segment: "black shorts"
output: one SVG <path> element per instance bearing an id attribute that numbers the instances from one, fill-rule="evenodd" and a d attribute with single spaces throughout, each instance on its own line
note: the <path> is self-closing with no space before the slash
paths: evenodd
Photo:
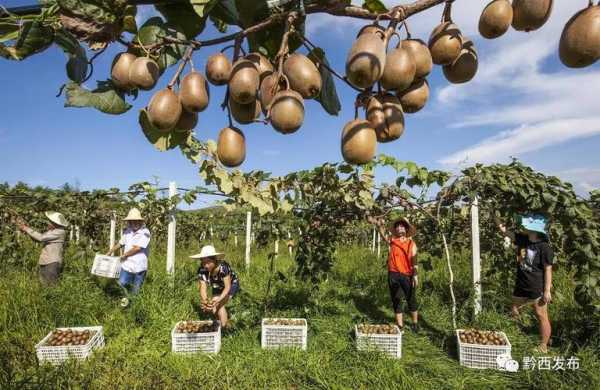
<path id="1" fill-rule="evenodd" d="M 513 296 L 515 297 L 522 298 L 526 298 L 531 300 L 539 298 L 543 295 L 543 291 L 526 290 L 521 287 L 517 286 L 516 285 L 513 291 Z"/>
<path id="2" fill-rule="evenodd" d="M 240 291 L 240 286 L 238 280 L 236 280 L 232 282 L 230 290 L 228 294 L 229 297 L 232 298 Z M 213 296 L 219 295 L 223 292 L 223 288 L 218 288 L 212 287 L 212 292 Z"/>
<path id="3" fill-rule="evenodd" d="M 388 284 L 393 307 L 395 313 L 403 313 L 401 302 L 403 300 L 407 301 L 408 310 L 411 312 L 417 311 L 418 307 L 416 297 L 416 291 L 413 285 L 412 276 L 394 272 L 388 272 Z"/>

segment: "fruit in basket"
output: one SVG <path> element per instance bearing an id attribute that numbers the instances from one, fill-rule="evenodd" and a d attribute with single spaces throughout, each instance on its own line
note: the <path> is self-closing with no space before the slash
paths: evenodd
<path id="1" fill-rule="evenodd" d="M 459 333 L 459 338 L 462 343 L 497 346 L 507 345 L 506 339 L 503 335 L 498 332 L 494 331 L 485 331 L 474 329 L 467 329 Z"/>
<path id="2" fill-rule="evenodd" d="M 358 326 L 359 332 L 365 334 L 398 334 L 398 329 L 395 325 L 389 324 L 376 325 L 368 324 L 362 324 Z"/>
<path id="3" fill-rule="evenodd" d="M 216 332 L 218 329 L 218 324 L 212 321 L 183 321 L 177 325 L 176 329 L 176 333 L 205 333 Z"/>
<path id="4" fill-rule="evenodd" d="M 96 332 L 88 330 L 79 331 L 70 329 L 57 329 L 52 332 L 49 338 L 46 342 L 46 346 L 76 346 L 85 345 L 89 342 Z"/>
<path id="5" fill-rule="evenodd" d="M 298 320 L 292 319 L 268 319 L 264 321 L 266 325 L 276 325 L 299 326 L 304 325 L 304 321 L 299 319 Z"/>

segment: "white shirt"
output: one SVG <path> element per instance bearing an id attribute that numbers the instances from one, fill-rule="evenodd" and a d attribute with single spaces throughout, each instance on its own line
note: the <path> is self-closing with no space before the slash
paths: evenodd
<path id="1" fill-rule="evenodd" d="M 145 227 L 143 227 L 134 232 L 131 228 L 126 228 L 120 240 L 120 244 L 124 246 L 124 251 L 127 252 L 134 246 L 142 248 L 139 252 L 127 258 L 128 259 L 121 264 L 122 269 L 132 273 L 137 273 L 148 270 L 148 260 L 150 237 L 150 231 Z"/>

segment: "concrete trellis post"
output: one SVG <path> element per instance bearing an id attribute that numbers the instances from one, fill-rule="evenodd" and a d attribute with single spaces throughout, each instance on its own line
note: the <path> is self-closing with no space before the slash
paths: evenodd
<path id="1" fill-rule="evenodd" d="M 210 235 L 210 239 L 213 240 L 214 233 L 213 231 L 213 227 L 211 224 L 209 229 Z"/>
<path id="2" fill-rule="evenodd" d="M 292 255 L 292 250 L 293 250 L 291 245 L 289 245 L 289 241 L 291 241 L 291 232 L 289 231 L 287 232 L 288 238 L 288 251 L 291 259 Z"/>
<path id="3" fill-rule="evenodd" d="M 481 273 L 481 266 L 479 232 L 478 200 L 476 196 L 471 206 L 471 218 L 472 240 L 472 272 L 474 291 L 475 293 L 474 298 L 474 315 L 476 316 L 482 311 L 482 295 L 480 275 Z"/>
<path id="4" fill-rule="evenodd" d="M 168 274 L 174 274 L 175 262 L 175 255 L 176 233 L 176 221 L 175 216 L 176 206 L 174 205 L 170 211 L 169 216 L 168 232 L 167 249 L 167 260 L 166 269 Z M 169 182 L 169 198 L 175 197 L 177 193 L 176 182 Z"/>
<path id="5" fill-rule="evenodd" d="M 376 242 L 375 244 L 376 238 L 376 230 L 377 229 L 373 228 L 372 238 L 371 245 L 371 252 L 374 253 L 375 253 L 375 248 Z"/>
<path id="6" fill-rule="evenodd" d="M 234 244 L 236 248 L 238 245 L 238 236 L 236 232 L 234 235 Z"/>
<path id="7" fill-rule="evenodd" d="M 113 212 L 111 216 L 110 223 L 110 238 L 109 236 L 110 247 L 108 248 L 112 249 L 114 246 L 116 242 L 116 213 Z"/>
<path id="8" fill-rule="evenodd" d="M 74 229 L 71 225 L 69 236 L 69 241 L 73 242 L 71 241 L 73 241 L 74 233 Z"/>
<path id="9" fill-rule="evenodd" d="M 379 232 L 377 232 L 377 258 L 380 258 L 381 254 L 381 237 Z"/>
<path id="10" fill-rule="evenodd" d="M 80 231 L 79 226 L 75 226 L 75 239 L 76 243 L 79 243 L 80 235 Z"/>
<path id="11" fill-rule="evenodd" d="M 252 215 L 251 211 L 247 211 L 246 228 L 246 240 L 245 255 L 245 259 L 246 269 L 249 269 L 250 265 L 250 251 L 252 232 L 252 227 L 251 229 L 252 223 Z"/>

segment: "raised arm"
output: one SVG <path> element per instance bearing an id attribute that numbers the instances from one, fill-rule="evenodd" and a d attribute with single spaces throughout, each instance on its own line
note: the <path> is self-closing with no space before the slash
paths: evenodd
<path id="1" fill-rule="evenodd" d="M 389 233 L 385 227 L 385 223 L 382 219 L 369 216 L 368 218 L 367 216 L 367 221 L 372 224 L 377 228 L 380 235 L 383 240 L 389 244 L 390 242 L 390 235 Z"/>

